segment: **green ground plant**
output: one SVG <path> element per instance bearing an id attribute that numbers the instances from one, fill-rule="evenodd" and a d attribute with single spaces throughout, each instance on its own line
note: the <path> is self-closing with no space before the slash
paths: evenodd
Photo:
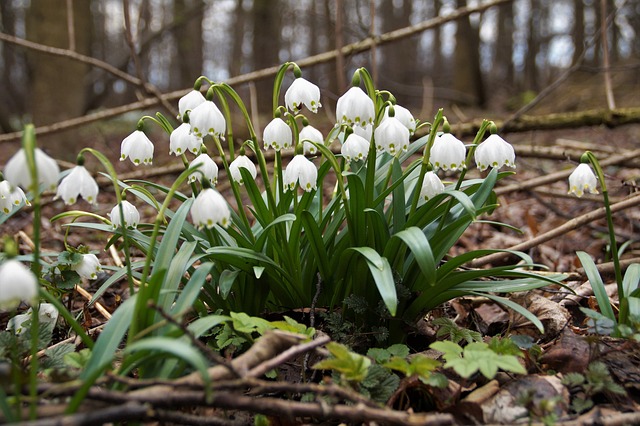
<path id="1" fill-rule="evenodd" d="M 116 204 L 108 217 L 81 210 L 66 211 L 50 219 L 63 222 L 68 234 L 78 229 L 110 235 L 106 247 L 116 246 L 125 257 L 125 268 L 101 267 L 85 249 L 68 245 L 65 253 L 40 253 L 40 191 L 56 186 L 59 175 L 36 147 L 33 126 L 26 127 L 22 150 L 7 163 L 1 188 L 3 199 L 10 199 L 3 222 L 30 198 L 34 211 L 34 252 L 17 260 L 31 263 L 32 276 L 38 281 L 34 306 L 41 300 L 54 304 L 69 326 L 80 336 L 91 353 L 80 375 L 82 387 L 68 406 L 68 413 L 76 410 L 89 389 L 108 368 L 123 376 L 135 370 L 139 378 L 172 378 L 189 370 L 200 371 L 206 383 L 205 371 L 209 362 L 191 340 L 239 321 L 240 315 L 250 319 L 268 312 L 323 307 L 370 331 L 377 327 L 390 343 L 404 341 L 411 326 L 432 308 L 463 295 L 484 296 L 522 314 L 542 330 L 542 324 L 534 315 L 502 295 L 559 283 L 556 277 L 535 274 L 536 266 L 525 253 L 513 252 L 521 262 L 484 269 L 460 268 L 475 259 L 502 250 L 480 249 L 453 256 L 448 253 L 470 225 L 499 207 L 493 190 L 497 182 L 512 172 L 499 171 L 504 166 L 515 167 L 514 149 L 496 134 L 497 126 L 485 119 L 473 141 L 466 146 L 452 135 L 441 109 L 431 122 L 419 122 L 386 91 L 376 89 L 368 72 L 363 67 L 354 72 L 351 89 L 337 102 L 337 119 L 325 137 L 310 126 L 310 116 L 301 113 L 303 105 L 314 114 L 320 106 L 319 89 L 301 77 L 301 71 L 295 63 L 285 63 L 276 75 L 273 94 L 273 120 L 263 129 L 262 148 L 245 104 L 230 86 L 199 77 L 192 91 L 180 100 L 176 126 L 161 114 L 141 117 L 136 130 L 121 143 L 121 160 L 129 159 L 137 166 L 152 163 L 154 145 L 142 131 L 145 120 L 158 124 L 169 136 L 171 152 L 182 159 L 184 170 L 169 187 L 149 180 L 120 180 L 107 156 L 89 147 L 79 153 L 77 166 L 64 174 L 56 195 L 70 205 L 81 197 L 94 204 L 98 196 L 96 183 L 84 166 L 86 156 L 94 156 L 115 188 Z M 60 302 L 60 291 L 77 275 L 91 280 L 103 269 L 112 273 L 95 293 L 94 302 L 110 287 L 126 279 L 131 295 L 114 313 L 95 343 Z M 214 188 L 220 163 L 230 181 L 229 203 Z M 35 397 L 38 343 L 34 336 L 29 383 Z M 157 212 L 151 223 L 142 223 L 136 205 L 146 205 Z M 471 342 L 461 353 L 444 347 L 452 357 L 476 347 L 481 354 L 495 354 L 483 346 Z M 251 136 L 238 145 L 233 127 L 242 126 Z M 394 367 L 408 375 L 421 366 L 396 362 Z M 294 78 L 281 103 L 282 88 L 291 70 Z M 481 171 L 473 178 L 465 178 L 474 160 Z M 492 367 L 517 368 L 500 357 Z M 189 319 L 189 336 L 175 324 Z M 274 149 L 272 168 L 268 165 L 264 151 Z M 244 118 L 240 123 L 232 121 L 232 110 Z M 417 129 L 425 130 L 426 136 L 411 139 Z M 13 298 L 0 307 L 16 309 Z M 28 191 L 26 198 L 19 190 L 18 184 Z M 438 172 L 446 176 L 446 185 L 439 179 Z M 8 253 L 2 265 L 11 263 Z M 0 270 L 0 285 L 6 285 Z M 198 155 L 190 163 L 187 155 Z M 261 327 L 252 319 L 250 326 Z"/>

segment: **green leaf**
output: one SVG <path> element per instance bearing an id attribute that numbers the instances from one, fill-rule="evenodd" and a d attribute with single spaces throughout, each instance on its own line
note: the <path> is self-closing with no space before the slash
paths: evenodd
<path id="1" fill-rule="evenodd" d="M 628 266 L 623 279 L 623 285 L 622 285 L 624 293 L 623 297 L 630 297 L 634 291 L 640 289 L 640 263 L 635 263 Z"/>
<path id="2" fill-rule="evenodd" d="M 191 276 L 189 280 L 180 293 L 174 304 L 170 307 L 170 313 L 173 315 L 184 312 L 188 309 L 192 307 L 194 302 L 199 295 L 207 276 L 210 272 L 214 265 L 212 262 L 205 262 L 198 266 Z"/>
<path id="3" fill-rule="evenodd" d="M 576 252 L 576 253 L 581 263 L 588 278 L 599 306 L 601 312 L 604 315 L 615 323 L 616 319 L 608 296 L 606 292 L 605 286 L 595 264 L 588 253 L 581 251 Z"/>
<path id="4" fill-rule="evenodd" d="M 218 287 L 220 295 L 223 299 L 227 298 L 237 278 L 241 271 L 234 269 L 224 269 L 220 275 L 218 282 Z"/>
<path id="5" fill-rule="evenodd" d="M 69 265 L 71 266 L 76 265 L 82 262 L 83 258 L 82 254 L 73 252 L 73 253 L 68 251 L 64 251 L 59 254 L 58 259 L 58 263 L 65 265 Z"/>
<path id="6" fill-rule="evenodd" d="M 425 290 L 435 284 L 436 272 L 436 262 L 428 240 L 421 229 L 414 227 L 410 227 L 393 235 L 392 240 L 397 238 L 404 242 L 411 250 L 414 258 L 419 267 L 424 279 L 415 283 L 419 285 L 410 288 L 413 290 Z M 385 250 L 385 256 L 391 257 L 394 252 L 398 252 L 397 245 L 388 244 Z"/>
<path id="7" fill-rule="evenodd" d="M 352 247 L 351 249 L 361 254 L 366 260 L 379 292 L 382 299 L 392 316 L 395 316 L 397 308 L 398 301 L 395 284 L 390 266 L 386 258 L 380 256 L 376 251 L 369 247 Z"/>
<path id="8" fill-rule="evenodd" d="M 329 342 L 326 346 L 333 358 L 323 360 L 317 363 L 312 367 L 313 369 L 332 370 L 339 372 L 345 380 L 353 382 L 361 382 L 366 378 L 371 362 L 369 358 L 353 352 L 343 345 L 335 342 Z"/>

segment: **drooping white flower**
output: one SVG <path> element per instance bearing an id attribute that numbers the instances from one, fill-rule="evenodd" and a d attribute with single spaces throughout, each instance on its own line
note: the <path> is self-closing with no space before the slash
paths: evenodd
<path id="1" fill-rule="evenodd" d="M 277 151 L 288 148 L 292 146 L 293 137 L 291 129 L 283 119 L 276 117 L 268 123 L 263 132 L 264 149 L 272 148 Z"/>
<path id="2" fill-rule="evenodd" d="M 366 141 L 370 142 L 372 138 L 373 134 L 373 126 L 372 124 L 368 124 L 364 127 L 360 126 L 352 126 L 353 133 L 364 138 Z"/>
<path id="3" fill-rule="evenodd" d="M 439 169 L 456 171 L 455 170 L 466 168 L 466 149 L 464 143 L 450 133 L 444 133 L 436 137 L 430 152 L 430 162 L 436 170 Z"/>
<path id="4" fill-rule="evenodd" d="M 120 209 L 119 205 L 114 206 L 110 213 L 108 215 L 114 229 L 122 225 L 130 229 L 135 229 L 140 221 L 140 215 L 137 209 L 134 205 L 124 199 L 122 202 L 123 217 L 121 220 Z"/>
<path id="5" fill-rule="evenodd" d="M 88 254 L 83 254 L 81 262 L 72 266 L 71 265 L 71 269 L 78 273 L 82 278 L 93 280 L 97 279 L 98 275 L 102 270 L 99 260 L 96 255 L 90 253 Z"/>
<path id="6" fill-rule="evenodd" d="M 352 125 L 365 126 L 368 124 L 372 124 L 375 117 L 375 110 L 373 101 L 363 90 L 358 87 L 351 87 L 347 92 L 338 99 L 336 106 L 336 115 L 338 123 L 342 123 Z"/>
<path id="7" fill-rule="evenodd" d="M 183 123 L 173 131 L 170 136 L 170 153 L 177 156 L 187 152 L 197 154 L 202 144 L 202 139 L 191 133 L 191 127 L 189 123 Z"/>
<path id="8" fill-rule="evenodd" d="M 32 305 L 36 303 L 38 299 L 38 282 L 36 276 L 26 267 L 20 262 L 14 259 L 9 259 L 0 265 L 0 310 L 11 310 L 16 308 L 22 301 Z"/>
<path id="9" fill-rule="evenodd" d="M 423 183 L 421 188 L 420 195 L 425 201 L 443 192 L 445 188 L 442 182 L 435 172 L 429 171 L 425 174 Z"/>
<path id="10" fill-rule="evenodd" d="M 190 112 L 189 119 L 192 133 L 197 137 L 202 138 L 207 135 L 211 135 L 215 137 L 223 136 L 226 130 L 226 122 L 222 113 L 216 105 L 211 101 L 206 101 L 201 103 Z"/>
<path id="11" fill-rule="evenodd" d="M 312 126 L 308 125 L 304 126 L 299 135 L 299 139 L 303 144 L 303 153 L 315 154 L 317 152 L 317 148 L 312 142 L 319 144 L 324 144 L 324 138 L 321 132 Z"/>
<path id="12" fill-rule="evenodd" d="M 128 136 L 122 141 L 121 148 L 121 154 L 120 161 L 124 161 L 127 157 L 136 166 L 142 163 L 146 165 L 151 165 L 153 160 L 154 146 L 144 132 L 140 130 L 136 130 Z"/>
<path id="13" fill-rule="evenodd" d="M 396 155 L 403 151 L 407 150 L 410 140 L 410 132 L 396 117 L 390 117 L 382 121 L 374 131 L 374 138 L 378 151 L 385 151 L 391 155 Z"/>
<path id="14" fill-rule="evenodd" d="M 8 180 L 4 180 L 0 182 L 0 209 L 3 213 L 8 214 L 16 207 L 19 206 L 23 202 L 27 205 L 31 205 L 21 188 L 17 187 L 12 187 Z"/>
<path id="15" fill-rule="evenodd" d="M 582 163 L 573 171 L 569 177 L 569 194 L 573 194 L 580 198 L 586 190 L 593 194 L 598 194 L 597 187 L 597 178 L 589 165 L 585 163 Z"/>
<path id="16" fill-rule="evenodd" d="M 5 166 L 4 175 L 6 179 L 14 185 L 20 186 L 27 190 L 31 189 L 31 177 L 24 149 L 19 149 L 8 161 Z M 45 153 L 39 148 L 35 148 L 34 153 L 35 163 L 38 173 L 39 184 L 44 185 L 45 190 L 54 190 L 57 186 L 60 170 L 56 161 Z"/>
<path id="17" fill-rule="evenodd" d="M 480 171 L 484 170 L 489 167 L 500 168 L 504 165 L 515 168 L 515 153 L 513 147 L 501 137 L 496 134 L 491 134 L 486 140 L 478 145 L 475 152 L 475 161 Z"/>
<path id="18" fill-rule="evenodd" d="M 191 207 L 190 211 L 194 225 L 200 228 L 204 227 L 211 228 L 216 224 L 226 227 L 230 224 L 230 211 L 226 201 L 223 196 L 214 189 L 210 188 L 205 188 L 198 194 Z"/>
<path id="19" fill-rule="evenodd" d="M 206 99 L 201 92 L 194 89 L 189 92 L 185 95 L 180 98 L 178 102 L 179 119 L 182 120 L 187 111 L 193 111 L 197 106 L 206 101 Z"/>
<path id="20" fill-rule="evenodd" d="M 297 183 L 307 192 L 317 188 L 317 169 L 313 162 L 308 160 L 304 155 L 300 154 L 295 156 L 290 162 L 284 172 L 283 181 L 285 188 L 289 190 L 293 190 Z"/>
<path id="21" fill-rule="evenodd" d="M 74 204 L 77 200 L 78 196 L 80 196 L 91 204 L 96 204 L 99 187 L 95 180 L 83 165 L 78 165 L 73 168 L 69 174 L 63 178 L 58 187 L 56 198 L 62 198 L 66 205 Z"/>
<path id="22" fill-rule="evenodd" d="M 240 168 L 244 168 L 249 171 L 252 177 L 255 179 L 257 175 L 256 165 L 245 155 L 239 155 L 233 160 L 229 166 L 229 169 L 232 179 L 236 181 L 240 184 L 245 184 L 240 171 Z"/>
<path id="23" fill-rule="evenodd" d="M 410 135 L 414 133 L 416 128 L 416 121 L 410 111 L 406 108 L 399 105 L 394 105 L 394 116 L 410 131 Z M 386 106 L 384 113 L 383 120 L 389 118 L 389 106 Z"/>
<path id="24" fill-rule="evenodd" d="M 361 136 L 360 136 L 354 132 L 348 135 L 341 148 L 341 153 L 347 162 L 359 160 L 366 160 L 369 150 L 370 146 L 370 142 Z"/>
<path id="25" fill-rule="evenodd" d="M 38 316 L 40 325 L 45 325 L 53 329 L 59 316 L 59 313 L 55 305 L 48 303 L 41 303 L 39 306 Z M 10 319 L 7 324 L 6 330 L 12 331 L 17 335 L 24 334 L 28 329 L 24 323 L 32 318 L 33 308 L 29 308 L 24 314 L 17 315 Z"/>
<path id="26" fill-rule="evenodd" d="M 190 174 L 188 180 L 189 182 L 193 182 L 196 180 L 201 181 L 203 176 L 213 185 L 217 184 L 218 175 L 218 167 L 211 157 L 206 153 L 202 153 L 191 162 L 190 167 L 199 166 L 196 171 Z"/>
<path id="27" fill-rule="evenodd" d="M 290 111 L 294 112 L 298 112 L 303 104 L 313 113 L 317 113 L 318 108 L 321 107 L 320 98 L 320 90 L 316 85 L 301 77 L 295 79 L 285 93 L 285 103 Z"/>

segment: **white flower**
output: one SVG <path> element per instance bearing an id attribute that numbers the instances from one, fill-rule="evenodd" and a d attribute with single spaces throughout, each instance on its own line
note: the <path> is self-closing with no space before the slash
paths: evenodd
<path id="1" fill-rule="evenodd" d="M 293 112 L 298 112 L 303 104 L 313 113 L 317 113 L 318 108 L 321 106 L 320 101 L 320 90 L 316 85 L 301 77 L 295 79 L 285 93 L 285 101 L 287 108 Z"/>
<path id="2" fill-rule="evenodd" d="M 92 254 L 82 254 L 82 260 L 77 264 L 71 266 L 71 269 L 78 273 L 80 277 L 88 279 L 93 280 L 97 279 L 98 275 L 102 270 L 99 260 L 96 255 Z"/>
<path id="3" fill-rule="evenodd" d="M 202 93 L 194 89 L 189 92 L 185 95 L 180 98 L 178 102 L 179 118 L 181 121 L 187 112 L 194 110 L 197 106 L 206 101 L 206 100 Z"/>
<path id="4" fill-rule="evenodd" d="M 317 148 L 314 144 L 309 142 L 310 141 L 319 144 L 324 144 L 324 138 L 321 132 L 312 126 L 307 124 L 300 132 L 299 137 L 299 141 L 303 142 L 303 149 L 304 153 L 316 154 Z"/>
<path id="5" fill-rule="evenodd" d="M 290 128 L 285 121 L 278 117 L 276 117 L 268 123 L 263 132 L 264 149 L 268 149 L 269 147 L 273 148 L 277 151 L 288 148 L 292 146 L 293 136 Z"/>
<path id="6" fill-rule="evenodd" d="M 203 176 L 213 185 L 217 184 L 218 172 L 218 167 L 216 163 L 211 158 L 207 153 L 202 153 L 191 162 L 190 167 L 199 166 L 196 171 L 190 174 L 188 179 L 190 183 L 196 180 L 201 181 Z"/>
<path id="7" fill-rule="evenodd" d="M 256 165 L 245 155 L 240 155 L 234 159 L 229 166 L 229 169 L 232 179 L 236 181 L 240 184 L 244 184 L 244 182 L 239 168 L 244 168 L 249 171 L 250 175 L 255 179 L 257 175 Z"/>
<path id="8" fill-rule="evenodd" d="M 410 132 L 396 117 L 390 117 L 381 122 L 378 127 L 374 130 L 374 138 L 378 151 L 385 151 L 391 155 L 395 155 L 407 150 L 410 140 Z"/>
<path id="9" fill-rule="evenodd" d="M 421 188 L 420 195 L 425 201 L 443 192 L 445 188 L 442 182 L 435 172 L 429 171 L 425 174 L 423 183 Z"/>
<path id="10" fill-rule="evenodd" d="M 484 170 L 489 167 L 499 168 L 504 165 L 515 168 L 515 153 L 513 147 L 501 137 L 496 134 L 492 134 L 483 142 L 477 146 L 475 153 L 475 161 L 480 171 Z"/>
<path id="11" fill-rule="evenodd" d="M 394 105 L 394 116 L 410 131 L 410 135 L 414 133 L 416 128 L 416 121 L 410 111 L 406 108 L 399 105 Z M 384 113 L 383 120 L 389 118 L 389 106 L 386 106 Z"/>
<path id="12" fill-rule="evenodd" d="M 359 126 L 353 126 L 352 129 L 355 134 L 362 137 L 369 142 L 371 141 L 373 134 L 373 125 L 371 124 L 367 124 L 367 125 L 363 127 Z"/>
<path id="13" fill-rule="evenodd" d="M 208 134 L 217 137 L 221 136 L 225 133 L 226 127 L 226 122 L 222 113 L 216 105 L 211 101 L 206 101 L 201 103 L 190 112 L 189 119 L 191 131 L 197 137 L 202 138 Z"/>
<path id="14" fill-rule="evenodd" d="M 63 178 L 58 187 L 56 198 L 62 198 L 67 205 L 74 204 L 77 200 L 78 196 L 80 196 L 91 204 L 96 204 L 99 190 L 98 184 L 85 167 L 77 164 L 65 178 Z"/>
<path id="15" fill-rule="evenodd" d="M 191 127 L 189 123 L 183 123 L 173 131 L 170 136 L 170 154 L 180 155 L 186 152 L 191 152 L 195 154 L 198 152 L 202 144 L 202 139 L 191 133 Z"/>
<path id="16" fill-rule="evenodd" d="M 368 124 L 372 124 L 375 116 L 374 104 L 372 100 L 363 90 L 358 87 L 351 87 L 345 94 L 338 99 L 336 107 L 336 115 L 338 123 L 345 123 L 351 125 L 358 125 L 363 127 Z"/>
<path id="17" fill-rule="evenodd" d="M 0 211 L 8 215 L 15 207 L 20 205 L 24 201 L 25 205 L 30 205 L 29 201 L 26 197 L 23 191 L 18 187 L 12 187 L 8 180 L 4 180 L 0 182 Z"/>
<path id="18" fill-rule="evenodd" d="M 16 154 L 10 158 L 6 164 L 4 172 L 4 177 L 14 185 L 20 186 L 25 189 L 29 190 L 31 183 L 31 177 L 25 154 L 24 149 L 20 149 Z M 38 173 L 39 184 L 44 185 L 45 190 L 53 190 L 56 188 L 60 171 L 56 161 L 43 152 L 40 148 L 35 148 L 34 153 L 35 163 Z"/>
<path id="19" fill-rule="evenodd" d="M 20 262 L 10 258 L 0 265 L 0 310 L 10 310 L 14 309 L 23 301 L 32 305 L 36 303 L 38 299 L 38 282 L 36 276 L 26 267 Z"/>
<path id="20" fill-rule="evenodd" d="M 370 142 L 361 136 L 360 136 L 354 132 L 349 135 L 344 142 L 341 148 L 341 153 L 347 162 L 359 160 L 366 160 L 370 146 Z"/>
<path id="21" fill-rule="evenodd" d="M 55 306 L 49 303 L 40 303 L 38 312 L 39 324 L 46 325 L 53 329 L 58 319 L 59 313 Z M 33 312 L 33 308 L 29 308 L 24 314 L 17 315 L 10 319 L 7 324 L 6 330 L 12 331 L 17 335 L 23 334 L 29 329 L 23 325 L 26 321 L 30 320 Z"/>
<path id="22" fill-rule="evenodd" d="M 569 177 L 569 194 L 573 194 L 580 198 L 584 193 L 584 191 L 588 191 L 593 194 L 598 194 L 597 187 L 597 179 L 590 166 L 586 163 L 582 163 L 573 171 Z"/>
<path id="23" fill-rule="evenodd" d="M 317 170 L 315 165 L 303 155 L 300 154 L 295 156 L 288 165 L 284 172 L 283 181 L 285 188 L 289 190 L 293 190 L 297 182 L 307 192 L 317 188 Z"/>
<path id="24" fill-rule="evenodd" d="M 128 157 L 135 166 L 139 165 L 143 163 L 146 165 L 151 165 L 153 160 L 154 146 L 145 133 L 137 129 L 123 140 L 121 146 L 121 154 L 120 161 L 124 161 Z"/>
<path id="25" fill-rule="evenodd" d="M 115 206 L 108 215 L 114 229 L 123 224 L 126 228 L 135 229 L 140 221 L 140 215 L 137 209 L 134 205 L 124 199 L 122 202 L 123 220 L 121 220 L 120 213 L 120 209 L 119 204 Z"/>
<path id="26" fill-rule="evenodd" d="M 216 224 L 227 227 L 230 222 L 230 210 L 224 197 L 214 189 L 210 188 L 206 188 L 201 191 L 192 204 L 190 211 L 194 225 L 200 228 L 204 227 L 211 228 Z"/>
<path id="27" fill-rule="evenodd" d="M 456 170 L 466 168 L 466 149 L 464 143 L 450 133 L 444 133 L 436 137 L 430 152 L 430 162 L 436 170 L 440 168 L 444 170 Z"/>

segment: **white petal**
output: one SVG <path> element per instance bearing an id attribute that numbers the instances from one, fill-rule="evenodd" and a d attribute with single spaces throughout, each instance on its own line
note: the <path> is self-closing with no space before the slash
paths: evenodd
<path id="1" fill-rule="evenodd" d="M 293 139 L 293 136 L 290 128 L 285 121 L 278 117 L 276 117 L 268 123 L 263 132 L 264 149 L 268 149 L 269 147 L 273 148 L 277 151 L 291 147 Z"/>
<path id="2" fill-rule="evenodd" d="M 435 169 L 454 170 L 462 169 L 466 167 L 466 149 L 463 142 L 458 139 L 450 133 L 445 133 L 436 137 L 430 152 L 430 162 Z"/>
<path id="3" fill-rule="evenodd" d="M 240 155 L 234 159 L 234 160 L 229 166 L 230 173 L 232 178 L 233 179 L 242 185 L 244 182 L 241 174 L 239 169 L 244 168 L 249 171 L 254 180 L 257 176 L 257 172 L 255 164 L 245 155 Z"/>
<path id="4" fill-rule="evenodd" d="M 300 77 L 301 78 L 296 78 L 289 88 L 285 93 L 285 103 L 288 109 L 294 112 L 300 110 L 303 103 L 311 112 L 316 113 L 321 104 L 320 103 L 320 90 L 316 85 Z"/>
<path id="5" fill-rule="evenodd" d="M 345 94 L 338 99 L 336 107 L 336 115 L 338 123 L 343 123 L 351 125 L 365 126 L 372 123 L 375 117 L 374 105 L 372 100 L 363 90 L 358 87 L 351 87 Z"/>
<path id="6" fill-rule="evenodd" d="M 385 151 L 391 155 L 396 155 L 407 150 L 410 140 L 410 132 L 396 117 L 390 117 L 380 123 L 378 127 L 374 131 L 374 138 L 378 151 Z"/>
<path id="7" fill-rule="evenodd" d="M 445 188 L 444 189 L 444 185 L 437 175 L 437 174 L 432 171 L 430 171 L 425 174 L 423 183 L 421 189 L 420 195 L 425 201 L 443 192 Z"/>
<path id="8" fill-rule="evenodd" d="M 10 310 L 14 309 L 23 301 L 30 304 L 36 303 L 38 298 L 38 282 L 34 274 L 20 262 L 11 258 L 0 265 L 0 310 Z"/>
<path id="9" fill-rule="evenodd" d="M 207 100 L 205 98 L 200 91 L 192 90 L 185 95 L 179 99 L 178 103 L 179 115 L 180 115 L 179 119 L 182 120 L 187 111 L 190 111 L 196 108 L 196 107 Z"/>
<path id="10" fill-rule="evenodd" d="M 189 123 L 183 123 L 175 129 L 170 136 L 170 154 L 180 155 L 186 152 L 197 153 L 202 145 L 202 139 L 191 133 L 191 127 Z"/>
<path id="11" fill-rule="evenodd" d="M 211 135 L 217 137 L 222 136 L 226 130 L 226 122 L 222 113 L 216 105 L 211 101 L 205 101 L 197 106 L 189 115 L 191 131 L 197 137 L 202 138 L 206 135 Z"/>
<path id="12" fill-rule="evenodd" d="M 191 207 L 190 211 L 194 224 L 200 228 L 204 227 L 211 228 L 216 224 L 226 227 L 230 222 L 230 211 L 228 206 L 224 197 L 212 188 L 205 188 L 195 199 Z"/>
<path id="13" fill-rule="evenodd" d="M 569 177 L 569 193 L 581 197 L 584 193 L 584 191 L 588 191 L 593 194 L 597 194 L 597 179 L 591 168 L 588 164 L 582 163 L 573 171 Z"/>
<path id="14" fill-rule="evenodd" d="M 347 162 L 359 160 L 366 160 L 369 150 L 370 142 L 361 136 L 360 136 L 354 132 L 349 135 L 343 144 L 341 148 L 341 153 Z"/>
<path id="15" fill-rule="evenodd" d="M 122 202 L 122 207 L 124 218 L 124 220 L 121 220 L 120 209 L 119 205 L 114 206 L 110 213 L 108 214 L 111 222 L 114 229 L 121 225 L 124 221 L 124 225 L 128 228 L 136 228 L 140 221 L 140 215 L 137 209 L 134 205 L 124 199 Z"/>

